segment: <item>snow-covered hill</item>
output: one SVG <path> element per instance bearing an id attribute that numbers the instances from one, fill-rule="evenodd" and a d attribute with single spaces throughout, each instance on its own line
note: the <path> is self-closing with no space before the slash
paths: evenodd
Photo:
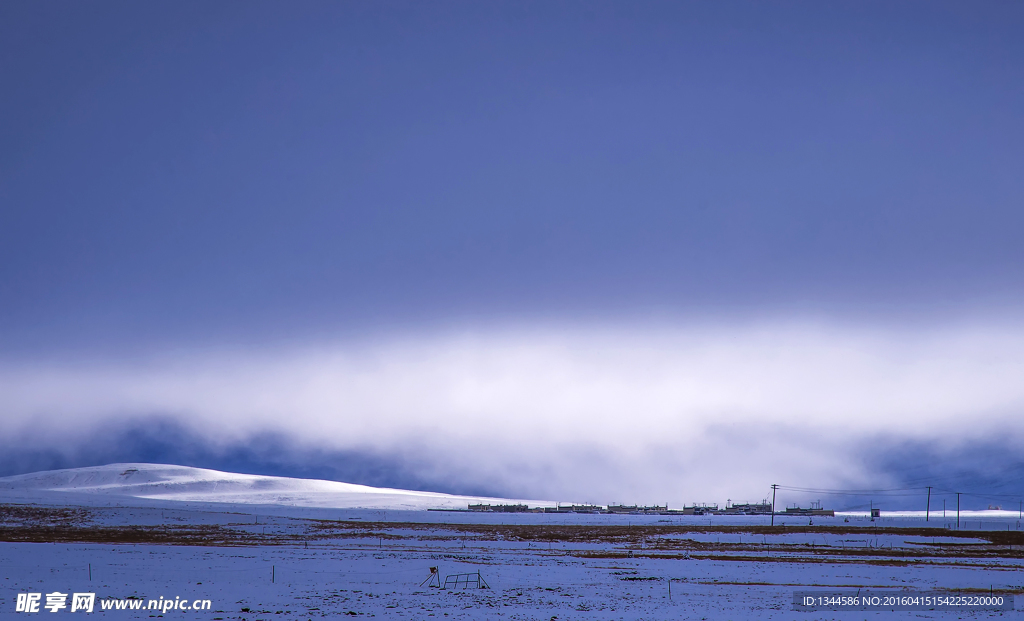
<path id="1" fill-rule="evenodd" d="M 104 501 L 122 498 L 201 502 L 297 506 L 301 507 L 382 509 L 389 510 L 464 509 L 471 503 L 505 504 L 521 502 L 534 506 L 553 506 L 554 502 L 517 500 L 460 496 L 436 493 L 372 487 L 333 481 L 239 474 L 183 466 L 137 463 L 129 463 L 50 471 L 0 478 L 0 500 L 29 500 L 36 496 L 39 500 L 59 501 L 62 496 L 74 496 L 79 503 L 84 496 Z"/>

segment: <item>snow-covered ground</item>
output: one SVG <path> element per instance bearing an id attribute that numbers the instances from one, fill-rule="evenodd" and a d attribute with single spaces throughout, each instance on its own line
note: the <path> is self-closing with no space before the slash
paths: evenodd
<path id="1" fill-rule="evenodd" d="M 99 610 L 92 613 L 106 618 L 192 617 L 239 620 L 355 617 L 465 619 L 827 619 L 1016 617 L 1018 612 L 794 612 L 792 603 L 795 590 L 841 589 L 990 590 L 1008 596 L 1024 591 L 1024 554 L 1017 516 L 971 515 L 959 532 L 945 527 L 949 523 L 912 514 L 872 521 L 860 514 L 810 520 L 776 517 L 777 528 L 767 528 L 767 516 L 672 516 L 540 514 L 483 514 L 398 508 L 388 502 L 468 502 L 458 497 L 162 467 L 124 466 L 56 472 L 0 479 L 0 618 L 21 618 L 15 611 L 18 593 L 91 592 L 102 598 L 211 600 L 210 611 Z M 479 573 L 491 589 L 421 587 L 435 566 L 440 577 Z M 356 509 L 366 497 L 378 504 Z"/>

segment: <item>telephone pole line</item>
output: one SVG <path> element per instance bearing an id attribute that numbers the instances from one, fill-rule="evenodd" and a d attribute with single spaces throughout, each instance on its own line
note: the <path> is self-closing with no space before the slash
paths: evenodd
<path id="1" fill-rule="evenodd" d="M 776 484 L 772 484 L 773 495 L 771 509 L 771 525 L 774 526 L 774 519 L 775 511 L 774 507 L 776 498 L 776 490 L 780 487 Z"/>
<path id="2" fill-rule="evenodd" d="M 930 498 L 932 487 L 933 486 L 927 486 L 928 494 L 926 508 L 926 522 L 929 521 L 930 509 Z"/>

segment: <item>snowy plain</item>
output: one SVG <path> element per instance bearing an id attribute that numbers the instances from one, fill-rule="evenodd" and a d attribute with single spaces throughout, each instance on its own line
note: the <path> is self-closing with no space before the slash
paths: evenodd
<path id="1" fill-rule="evenodd" d="M 1014 512 L 963 512 L 959 532 L 935 514 L 928 523 L 913 512 L 872 521 L 862 514 L 797 519 L 776 517 L 776 528 L 768 527 L 768 516 L 682 516 L 562 514 L 484 514 L 424 509 L 464 507 L 467 502 L 507 501 L 369 488 L 340 483 L 279 479 L 167 466 L 119 464 L 0 479 L 0 572 L 0 618 L 21 618 L 14 605 L 18 592 L 95 592 L 98 598 L 211 599 L 210 611 L 170 610 L 161 616 L 235 620 L 364 617 L 419 619 L 716 619 L 1015 618 L 1019 612 L 794 612 L 791 599 L 795 590 L 917 589 L 1020 594 L 1024 579 L 1018 515 Z M 490 588 L 439 588 L 421 585 L 435 566 L 442 581 L 453 574 L 479 574 Z M 147 610 L 98 610 L 91 614 L 109 618 L 146 618 L 162 614 Z"/>

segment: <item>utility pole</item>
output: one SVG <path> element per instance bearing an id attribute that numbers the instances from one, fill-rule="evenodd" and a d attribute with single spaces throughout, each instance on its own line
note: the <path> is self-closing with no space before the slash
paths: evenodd
<path id="1" fill-rule="evenodd" d="M 933 486 L 927 486 L 928 494 L 927 498 L 926 511 L 926 522 L 929 521 L 930 509 L 930 498 L 932 487 Z"/>
<path id="2" fill-rule="evenodd" d="M 776 496 L 776 491 L 779 486 L 776 484 L 772 484 L 773 498 L 771 508 L 771 525 L 774 526 L 774 516 L 775 512 L 774 508 Z"/>
<path id="3" fill-rule="evenodd" d="M 959 531 L 960 525 L 960 497 L 961 493 L 957 492 L 957 528 Z"/>

